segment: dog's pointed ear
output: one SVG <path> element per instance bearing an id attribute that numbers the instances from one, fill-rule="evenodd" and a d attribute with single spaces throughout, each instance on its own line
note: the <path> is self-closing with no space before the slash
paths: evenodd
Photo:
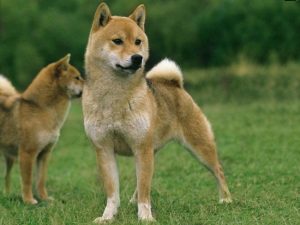
<path id="1" fill-rule="evenodd" d="M 98 7 L 95 13 L 92 27 L 93 31 L 95 31 L 99 29 L 101 27 L 105 27 L 111 18 L 111 13 L 109 7 L 103 1 Z"/>
<path id="2" fill-rule="evenodd" d="M 130 18 L 136 22 L 139 27 L 143 30 L 144 30 L 144 27 L 146 15 L 145 6 L 142 4 L 138 6 L 129 17 Z"/>
<path id="3" fill-rule="evenodd" d="M 58 76 L 64 71 L 68 70 L 68 69 L 71 55 L 70 53 L 68 54 L 64 57 L 59 60 L 55 63 L 55 68 L 54 72 L 56 76 Z"/>

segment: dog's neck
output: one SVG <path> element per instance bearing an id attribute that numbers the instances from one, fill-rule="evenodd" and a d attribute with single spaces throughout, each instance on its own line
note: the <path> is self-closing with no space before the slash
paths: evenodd
<path id="1" fill-rule="evenodd" d="M 138 70 L 135 74 L 118 74 L 113 70 L 105 67 L 85 66 L 90 69 L 87 71 L 84 91 L 89 92 L 89 90 L 93 90 L 93 95 L 88 96 L 93 96 L 98 103 L 105 107 L 105 105 L 110 106 L 116 105 L 120 106 L 124 104 L 128 104 L 128 100 L 132 99 L 137 92 L 144 92 L 147 90 L 147 86 L 143 71 L 142 69 Z"/>
<path id="2" fill-rule="evenodd" d="M 24 101 L 29 103 L 33 106 L 35 106 L 41 108 L 54 108 L 52 109 L 68 107 L 70 100 L 68 96 L 64 91 L 59 88 L 55 81 L 50 78 L 49 76 L 45 76 L 45 74 L 39 74 L 33 81 L 20 97 L 24 100 Z"/>

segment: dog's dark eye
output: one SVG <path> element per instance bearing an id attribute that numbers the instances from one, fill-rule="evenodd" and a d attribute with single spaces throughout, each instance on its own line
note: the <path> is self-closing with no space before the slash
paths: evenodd
<path id="1" fill-rule="evenodd" d="M 140 39 L 136 39 L 135 41 L 135 45 L 140 45 L 142 41 Z"/>
<path id="2" fill-rule="evenodd" d="M 80 77 L 75 77 L 76 80 L 80 80 Z"/>
<path id="3" fill-rule="evenodd" d="M 114 39 L 112 40 L 114 44 L 119 45 L 123 44 L 123 41 L 120 39 Z"/>

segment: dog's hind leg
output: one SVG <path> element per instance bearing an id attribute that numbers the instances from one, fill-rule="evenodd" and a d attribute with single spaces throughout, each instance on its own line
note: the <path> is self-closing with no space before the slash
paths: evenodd
<path id="1" fill-rule="evenodd" d="M 10 157 L 5 155 L 4 157 L 5 157 L 6 166 L 5 179 L 5 193 L 8 194 L 9 194 L 10 190 L 11 178 L 11 171 L 14 163 L 14 159 Z"/>
<path id="2" fill-rule="evenodd" d="M 107 201 L 105 209 L 103 213 L 102 217 L 99 217 L 94 220 L 95 223 L 102 223 L 106 221 L 112 220 L 115 215 L 117 214 L 118 208 L 120 204 L 119 189 L 119 181 L 117 164 L 115 156 L 113 149 L 98 149 L 100 148 L 96 149 L 96 154 L 98 167 L 101 175 L 104 187 L 107 197 Z"/>
<path id="3" fill-rule="evenodd" d="M 132 204 L 135 204 L 137 201 L 137 188 L 136 188 L 130 200 L 128 201 Z"/>
<path id="4" fill-rule="evenodd" d="M 196 157 L 201 162 L 211 171 L 216 178 L 218 183 L 220 199 L 220 203 L 224 202 L 228 203 L 232 202 L 231 197 L 225 178 L 222 167 L 218 159 L 218 157 L 213 133 L 210 124 L 203 113 L 199 110 L 192 112 L 189 118 L 186 119 L 182 126 L 183 134 L 182 141 L 186 146 Z"/>

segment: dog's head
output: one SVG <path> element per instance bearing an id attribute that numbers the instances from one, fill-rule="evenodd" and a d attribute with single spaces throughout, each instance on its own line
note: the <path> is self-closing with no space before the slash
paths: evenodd
<path id="1" fill-rule="evenodd" d="M 140 70 L 143 70 L 145 63 L 148 58 L 148 40 L 144 31 L 145 15 L 145 9 L 144 5 L 139 5 L 129 17 L 112 16 L 108 7 L 105 3 L 101 3 L 96 10 L 89 38 L 88 46 L 86 52 L 86 61 L 92 60 L 94 65 L 107 69 L 112 69 L 115 73 L 126 75 L 135 73 Z"/>
<path id="2" fill-rule="evenodd" d="M 69 64 L 70 58 L 70 54 L 69 54 L 64 57 L 51 65 L 52 67 L 52 73 L 56 81 L 59 88 L 68 95 L 69 98 L 81 97 L 82 94 L 84 81 L 81 76 L 79 71 L 73 66 Z"/>

